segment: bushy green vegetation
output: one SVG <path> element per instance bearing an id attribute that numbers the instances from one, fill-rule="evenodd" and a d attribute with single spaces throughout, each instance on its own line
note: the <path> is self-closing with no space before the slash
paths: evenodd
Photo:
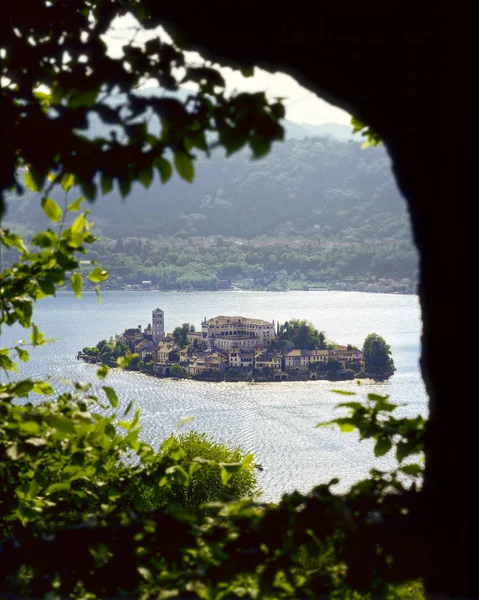
<path id="1" fill-rule="evenodd" d="M 218 468 L 223 486 L 253 467 L 250 454 L 238 462 L 217 463 L 221 455 L 215 447 L 211 458 L 202 458 L 205 440 L 191 439 L 189 455 L 176 438 L 165 439 L 158 452 L 141 440 L 140 415 L 129 416 L 133 404 L 121 408 L 115 390 L 103 384 L 97 396 L 90 385 L 76 383 L 57 395 L 48 381 L 8 379 L 0 385 L 0 556 L 0 593 L 7 597 L 84 598 L 134 597 L 259 598 L 357 598 L 359 594 L 393 597 L 397 583 L 415 579 L 429 567 L 411 560 L 412 542 L 403 552 L 404 524 L 414 533 L 409 511 L 417 506 L 417 493 L 404 479 L 405 475 L 421 482 L 422 465 L 408 460 L 423 451 L 425 419 L 394 418 L 395 405 L 386 398 L 369 393 L 367 400 L 343 403 L 346 415 L 333 421 L 344 431 L 358 430 L 361 439 L 373 439 L 376 457 L 394 450 L 399 466 L 387 473 L 375 470 L 343 496 L 332 493 L 336 479 L 309 492 L 285 495 L 277 506 L 256 504 L 250 499 L 210 504 L 207 516 L 197 507 L 202 497 L 213 498 L 206 469 L 213 467 L 215 486 L 223 499 L 234 496 L 217 482 Z M 31 18 L 30 7 L 20 1 L 9 15 L 3 55 L 2 122 L 5 128 L 1 192 L 25 185 L 34 192 L 42 191 L 41 207 L 50 222 L 49 229 L 36 234 L 27 245 L 17 233 L 1 228 L 0 242 L 9 256 L 0 273 L 0 327 L 16 325 L 31 330 L 30 341 L 0 350 L 0 368 L 8 375 L 16 369 L 14 360 L 29 361 L 28 349 L 47 342 L 32 320 L 34 303 L 67 282 L 80 298 L 85 275 L 94 285 L 105 280 L 109 272 L 99 267 L 83 271 L 79 261 L 95 241 L 86 211 L 79 214 L 82 198 L 67 197 L 75 182 L 92 201 L 100 188 L 106 195 L 115 183 L 125 197 L 138 180 L 148 189 L 155 169 L 166 182 L 174 169 L 186 182 L 194 179 L 194 150 L 209 152 L 209 135 L 231 154 L 248 144 L 256 158 L 266 155 L 273 141 L 282 139 L 283 105 L 258 93 L 225 97 L 223 79 L 216 69 L 186 65 L 183 53 L 175 46 L 152 39 L 144 48 L 126 44 L 121 60 L 110 57 L 100 37 L 111 22 L 127 11 L 153 29 L 161 24 L 154 3 L 47 3 Z M 185 80 L 199 85 L 190 105 L 164 98 L 148 101 L 130 94 L 152 73 L 167 90 L 179 87 L 173 73 L 184 66 Z M 83 135 L 91 113 L 119 128 L 124 138 L 94 140 Z M 150 110 L 161 119 L 161 135 L 153 135 L 135 119 Z M 126 91 L 128 101 L 117 107 L 106 106 L 100 98 L 118 88 Z M 252 203 L 244 205 L 251 221 L 262 227 L 266 219 Z M 189 505 L 180 486 L 193 490 L 193 480 L 201 481 L 195 503 Z M 106 340 L 99 350 L 111 361 L 122 348 Z M 144 490 L 161 491 L 178 490 L 152 505 Z M 131 356 L 116 357 L 116 366 L 127 368 Z M 62 187 L 64 210 L 55 200 L 56 189 Z M 229 208 L 211 205 L 211 218 Z M 97 370 L 101 381 L 109 374 L 105 364 Z M 60 39 L 52 23 L 65 24 Z M 252 198 L 262 188 L 251 180 Z M 325 176 L 334 177 L 334 164 L 329 164 Z M 308 153 L 301 160 L 308 175 Z M 157 227 L 150 213 L 149 227 Z M 250 490 L 248 481 L 238 489 Z"/>
<path id="2" fill-rule="evenodd" d="M 130 202 L 119 208 L 120 197 L 114 190 L 91 209 L 95 225 L 94 232 L 101 234 L 102 240 L 92 244 L 89 256 L 109 269 L 113 281 L 121 285 L 150 280 L 162 289 L 217 289 L 219 280 L 251 280 L 256 288 L 273 289 L 304 288 L 308 285 L 326 285 L 336 281 L 383 278 L 416 280 L 417 254 L 411 239 L 410 228 L 403 200 L 396 189 L 384 148 L 371 148 L 365 153 L 358 142 L 347 143 L 325 138 L 303 140 L 290 140 L 260 162 L 251 162 L 243 152 L 226 159 L 215 153 L 209 161 L 199 160 L 194 186 L 189 186 L 176 177 L 163 189 L 155 178 L 147 191 L 133 185 Z M 12 195 L 8 198 L 6 222 L 35 230 L 44 225 L 44 217 L 36 193 L 20 198 Z"/>
<path id="3" fill-rule="evenodd" d="M 366 371 L 374 375 L 385 375 L 390 374 L 395 371 L 394 361 L 391 355 L 391 348 L 380 335 L 373 333 L 367 336 L 363 345 L 363 351 Z"/>
<path id="4" fill-rule="evenodd" d="M 152 510 L 169 504 L 173 509 L 184 508 L 199 510 L 205 503 L 217 501 L 225 502 L 253 496 L 257 489 L 256 477 L 254 468 L 243 468 L 246 464 L 245 455 L 240 448 L 233 448 L 193 431 L 177 435 L 173 435 L 162 445 L 158 458 L 159 462 L 174 465 L 180 461 L 182 466 L 190 475 L 188 481 L 174 480 L 165 485 L 156 486 L 142 485 L 140 491 L 142 498 L 146 500 Z M 253 465 L 253 456 L 249 455 L 248 461 Z"/>
<path id="5" fill-rule="evenodd" d="M 195 331 L 195 326 L 188 323 L 184 323 L 180 326 L 177 326 L 173 331 L 173 337 L 180 348 L 186 347 L 187 343 L 187 334 L 192 331 Z"/>
<path id="6" fill-rule="evenodd" d="M 269 237 L 298 236 L 324 241 L 348 239 L 360 246 L 369 246 L 372 240 L 406 241 L 409 250 L 413 250 L 406 208 L 392 176 L 389 159 L 384 148 L 370 148 L 364 153 L 359 142 L 342 142 L 327 137 L 286 141 L 260 161 L 250 161 L 247 152 L 240 152 L 227 158 L 217 151 L 209 158 L 198 157 L 194 186 L 189 185 L 179 177 L 173 176 L 167 187 L 162 187 L 156 174 L 147 190 L 134 183 L 127 204 L 121 205 L 120 194 L 114 189 L 92 207 L 91 218 L 96 223 L 95 232 L 114 239 L 136 237 L 154 240 L 161 236 L 185 238 L 215 236 L 247 238 L 265 235 Z M 7 211 L 7 222 L 29 225 L 35 230 L 45 222 L 36 194 L 25 197 L 9 196 Z"/>
<path id="7" fill-rule="evenodd" d="M 327 347 L 325 332 L 317 330 L 312 323 L 305 320 L 292 319 L 279 326 L 279 331 L 278 342 L 289 341 L 293 343 L 296 348 L 308 349 L 312 350 L 317 349 L 326 349 Z"/>
<path id="8" fill-rule="evenodd" d="M 218 290 L 220 280 L 226 280 L 247 288 L 271 290 L 306 289 L 311 286 L 326 287 L 338 281 L 347 282 L 366 281 L 370 283 L 382 278 L 389 278 L 398 281 L 404 278 L 415 281 L 417 274 L 416 253 L 407 241 L 388 241 L 381 245 L 366 242 L 362 244 L 342 241 L 324 241 L 289 238 L 282 240 L 266 239 L 244 240 L 224 239 L 218 244 L 215 239 L 202 239 L 187 241 L 167 238 L 155 240 L 140 239 L 115 241 L 106 239 L 95 243 L 89 257 L 107 267 L 111 275 L 109 284 L 115 286 L 138 285 L 145 280 L 162 289 L 205 290 Z"/>

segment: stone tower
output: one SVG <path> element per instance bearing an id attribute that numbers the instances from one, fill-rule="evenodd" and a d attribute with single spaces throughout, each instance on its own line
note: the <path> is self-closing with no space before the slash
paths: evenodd
<path id="1" fill-rule="evenodd" d="M 154 343 L 156 344 L 162 340 L 165 336 L 164 329 L 164 312 L 158 308 L 152 311 L 152 338 Z"/>

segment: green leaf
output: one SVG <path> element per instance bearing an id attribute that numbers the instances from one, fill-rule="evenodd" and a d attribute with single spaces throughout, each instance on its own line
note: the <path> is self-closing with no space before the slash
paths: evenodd
<path id="1" fill-rule="evenodd" d="M 111 406 L 115 409 L 118 405 L 118 398 L 115 391 L 111 387 L 107 386 L 103 386 L 102 388 L 107 396 Z"/>
<path id="2" fill-rule="evenodd" d="M 110 271 L 105 270 L 100 267 L 98 267 L 91 271 L 88 276 L 88 279 L 95 283 L 97 283 L 103 281 L 108 278 L 109 272 Z"/>
<path id="3" fill-rule="evenodd" d="M 128 414 L 131 409 L 133 405 L 133 401 L 130 401 L 127 406 L 123 414 L 124 417 Z"/>
<path id="4" fill-rule="evenodd" d="M 101 179 L 101 190 L 104 195 L 108 194 L 111 191 L 113 187 L 113 183 L 112 179 L 113 178 L 108 175 L 104 174 L 102 174 Z"/>
<path id="5" fill-rule="evenodd" d="M 34 174 L 31 170 L 27 170 L 25 173 L 24 178 L 24 182 L 27 187 L 30 191 L 37 192 L 41 190 L 41 183 L 35 178 Z"/>
<path id="6" fill-rule="evenodd" d="M 422 467 L 418 464 L 407 464 L 409 465 L 405 465 L 399 469 L 402 472 L 407 475 L 414 476 L 418 476 L 423 474 L 423 467 Z"/>
<path id="7" fill-rule="evenodd" d="M 379 457 L 385 455 L 390 450 L 392 446 L 392 441 L 388 438 L 382 437 L 377 440 L 374 450 L 375 457 Z"/>
<path id="8" fill-rule="evenodd" d="M 0 229 L 0 237 L 1 241 L 5 246 L 9 248 L 13 246 L 20 252 L 27 252 L 28 249 L 23 240 L 19 235 L 13 234 L 8 230 L 4 229 Z"/>
<path id="9" fill-rule="evenodd" d="M 38 483 L 34 478 L 30 483 L 29 488 L 27 494 L 27 498 L 31 500 L 36 497 L 38 491 L 40 487 Z"/>
<path id="10" fill-rule="evenodd" d="M 160 156 L 155 159 L 153 163 L 154 167 L 158 170 L 160 177 L 162 183 L 167 183 L 172 176 L 173 170 L 170 162 L 161 156 Z"/>
<path id="11" fill-rule="evenodd" d="M 21 348 L 17 347 L 15 347 L 15 351 L 16 350 L 20 360 L 23 362 L 27 362 L 29 358 L 29 355 L 27 351 Z"/>
<path id="12" fill-rule="evenodd" d="M 60 182 L 62 189 L 66 192 L 68 192 L 75 183 L 75 178 L 73 174 L 66 173 L 62 175 Z"/>
<path id="13" fill-rule="evenodd" d="M 122 496 L 122 493 L 115 487 L 113 487 L 109 489 L 108 494 L 108 499 L 111 501 L 115 501 Z"/>
<path id="14" fill-rule="evenodd" d="M 174 465 L 167 468 L 165 473 L 170 475 L 174 475 L 175 479 L 178 484 L 186 486 L 190 483 L 190 478 L 188 474 L 182 466 L 178 465 Z"/>
<path id="15" fill-rule="evenodd" d="M 174 161 L 175 167 L 177 171 L 181 178 L 188 182 L 192 182 L 194 178 L 194 167 L 192 159 L 185 153 L 177 151 L 174 156 Z"/>
<path id="16" fill-rule="evenodd" d="M 377 394 L 371 393 L 370 392 L 367 396 L 368 400 L 375 402 L 377 402 L 386 401 L 389 397 L 389 395 L 383 396 Z"/>
<path id="17" fill-rule="evenodd" d="M 6 353 L 8 353 L 8 350 L 3 351 L 5 352 L 0 352 L 0 368 L 6 371 L 9 370 L 14 371 L 12 372 L 17 372 L 16 366 L 10 358 Z"/>
<path id="18" fill-rule="evenodd" d="M 80 233 L 83 228 L 85 227 L 86 223 L 86 219 L 85 214 L 81 214 L 76 218 L 71 227 L 72 234 L 74 235 Z M 83 236 L 80 235 L 79 239 L 80 245 L 83 241 Z"/>
<path id="19" fill-rule="evenodd" d="M 175 443 L 175 439 L 174 436 L 171 436 L 165 440 L 161 445 L 161 449 L 163 452 L 167 452 L 171 446 Z"/>
<path id="20" fill-rule="evenodd" d="M 38 346 L 43 344 L 45 340 L 44 339 L 44 334 L 38 330 L 37 326 L 34 324 L 32 324 L 32 334 L 29 336 L 31 341 L 34 346 Z"/>
<path id="21" fill-rule="evenodd" d="M 153 581 L 153 577 L 151 571 L 147 568 L 143 566 L 138 566 L 137 569 L 138 572 L 146 581 L 151 582 Z"/>
<path id="22" fill-rule="evenodd" d="M 67 207 L 67 211 L 76 212 L 78 212 L 80 208 L 81 203 L 84 201 L 84 197 L 80 195 L 74 202 L 70 203 Z"/>
<path id="23" fill-rule="evenodd" d="M 119 189 L 122 196 L 124 199 L 130 192 L 132 183 L 130 179 L 119 179 Z"/>
<path id="24" fill-rule="evenodd" d="M 70 279 L 71 286 L 77 298 L 81 298 L 82 288 L 82 275 L 78 272 L 74 272 L 76 273 L 73 273 Z"/>
<path id="25" fill-rule="evenodd" d="M 23 397 L 27 396 L 30 391 L 32 391 L 32 390 L 34 386 L 34 382 L 30 380 L 24 380 L 15 384 L 11 391 L 17 396 Z"/>
<path id="26" fill-rule="evenodd" d="M 363 405 L 359 402 L 345 402 L 343 403 L 337 404 L 335 408 L 348 408 L 354 411 L 364 409 Z"/>
<path id="27" fill-rule="evenodd" d="M 251 467 L 252 467 L 254 459 L 254 454 L 252 453 L 248 453 L 244 458 L 242 462 L 242 469 L 247 469 Z"/>
<path id="28" fill-rule="evenodd" d="M 53 200 L 49 198 L 43 197 L 41 200 L 41 205 L 43 210 L 50 221 L 55 222 L 59 222 L 62 217 L 62 211 L 59 205 Z"/>
<path id="29" fill-rule="evenodd" d="M 221 478 L 224 485 L 227 485 L 231 477 L 236 473 L 240 472 L 243 468 L 243 462 L 237 463 L 219 463 L 221 469 Z"/>
<path id="30" fill-rule="evenodd" d="M 46 280 L 42 278 L 38 278 L 38 283 L 40 288 L 45 295 L 54 295 L 56 289 L 54 284 L 52 281 Z"/>
<path id="31" fill-rule="evenodd" d="M 249 66 L 251 67 L 245 67 L 241 69 L 241 74 L 245 77 L 253 77 L 254 75 L 254 66 Z"/>
<path id="32" fill-rule="evenodd" d="M 353 128 L 353 133 L 359 132 L 360 131 L 366 127 L 366 125 L 361 121 L 355 117 L 351 117 L 351 125 Z"/>
<path id="33" fill-rule="evenodd" d="M 127 354 L 126 356 L 117 358 L 116 362 L 119 368 L 126 369 L 129 365 L 131 362 L 137 355 L 136 353 L 131 353 L 133 354 Z"/>
<path id="34" fill-rule="evenodd" d="M 66 491 L 70 490 L 70 483 L 68 482 L 62 482 L 60 483 L 56 483 L 51 485 L 47 488 L 45 493 L 47 494 L 47 495 L 56 493 L 62 491 Z"/>
<path id="35" fill-rule="evenodd" d="M 48 248 L 54 246 L 58 240 L 58 236 L 54 232 L 50 231 L 45 231 L 39 233 L 32 238 L 32 244 L 41 248 Z"/>
<path id="36" fill-rule="evenodd" d="M 109 367 L 106 365 L 102 365 L 97 371 L 97 377 L 100 379 L 105 379 L 109 371 Z"/>
<path id="37" fill-rule="evenodd" d="M 58 431 L 62 433 L 69 434 L 75 434 L 75 426 L 73 422 L 68 418 L 64 416 L 60 415 L 51 415 L 46 418 L 47 423 L 52 427 Z"/>
<path id="38" fill-rule="evenodd" d="M 35 393 L 45 395 L 51 395 L 54 393 L 53 389 L 50 384 L 46 382 L 40 381 L 34 383 L 32 391 Z"/>
<path id="39" fill-rule="evenodd" d="M 396 457 L 399 463 L 400 463 L 408 456 L 412 454 L 417 454 L 419 451 L 417 442 L 413 441 L 403 442 L 405 441 L 401 441 L 397 444 L 396 451 Z"/>
<path id="40" fill-rule="evenodd" d="M 96 88 L 89 90 L 77 90 L 73 89 L 70 94 L 68 102 L 68 107 L 73 108 L 88 107 L 94 104 L 98 94 L 99 90 Z"/>
<path id="41" fill-rule="evenodd" d="M 337 423 L 341 431 L 345 433 L 352 432 L 357 427 L 353 424 L 349 423 Z"/>
<path id="42" fill-rule="evenodd" d="M 38 434 L 40 431 L 40 427 L 38 423 L 34 421 L 24 421 L 19 424 L 19 428 L 22 432 L 32 434 Z"/>
<path id="43" fill-rule="evenodd" d="M 153 171 L 152 167 L 148 165 L 140 170 L 138 177 L 139 180 L 143 185 L 147 190 L 150 186 L 153 178 Z"/>
<path id="44" fill-rule="evenodd" d="M 336 394 L 349 396 L 354 395 L 357 393 L 348 391 L 340 390 L 335 390 L 337 389 L 331 391 Z"/>

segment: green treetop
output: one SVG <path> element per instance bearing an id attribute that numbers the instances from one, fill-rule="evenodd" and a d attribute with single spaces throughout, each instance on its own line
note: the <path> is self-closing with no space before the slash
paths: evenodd
<path id="1" fill-rule="evenodd" d="M 296 348 L 309 349 L 326 349 L 326 340 L 325 333 L 316 329 L 313 324 L 305 320 L 293 319 L 280 326 L 280 339 L 292 341 Z"/>
<path id="2" fill-rule="evenodd" d="M 364 358 L 366 365 L 366 370 L 368 373 L 380 375 L 390 373 L 396 369 L 391 355 L 391 351 L 390 347 L 381 336 L 375 333 L 372 333 L 367 336 L 364 342 L 363 349 Z"/>
<path id="3" fill-rule="evenodd" d="M 187 339 L 186 337 L 188 333 L 190 333 L 192 325 L 188 323 L 184 323 L 180 326 L 176 327 L 173 331 L 173 336 L 177 344 L 182 348 L 187 345 Z"/>

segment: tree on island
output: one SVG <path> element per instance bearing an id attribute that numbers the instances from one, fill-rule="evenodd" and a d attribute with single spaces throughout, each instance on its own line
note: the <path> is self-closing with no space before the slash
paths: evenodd
<path id="1" fill-rule="evenodd" d="M 363 350 L 366 372 L 375 375 L 384 375 L 389 374 L 395 371 L 394 362 L 391 355 L 391 351 L 390 347 L 381 336 L 375 333 L 372 333 L 367 336 L 364 342 Z"/>
<path id="2" fill-rule="evenodd" d="M 184 323 L 180 326 L 176 327 L 173 331 L 173 336 L 177 344 L 182 348 L 187 345 L 187 335 L 191 330 L 192 325 L 188 323 Z"/>
<path id="3" fill-rule="evenodd" d="M 324 331 L 318 331 L 311 322 L 306 320 L 292 319 L 279 327 L 279 340 L 287 340 L 293 342 L 296 348 L 315 350 L 316 349 L 326 349 L 326 337 Z"/>
<path id="4" fill-rule="evenodd" d="M 171 375 L 173 378 L 177 378 L 181 376 L 183 372 L 183 369 L 180 364 L 176 363 L 172 365 L 171 370 Z"/>

